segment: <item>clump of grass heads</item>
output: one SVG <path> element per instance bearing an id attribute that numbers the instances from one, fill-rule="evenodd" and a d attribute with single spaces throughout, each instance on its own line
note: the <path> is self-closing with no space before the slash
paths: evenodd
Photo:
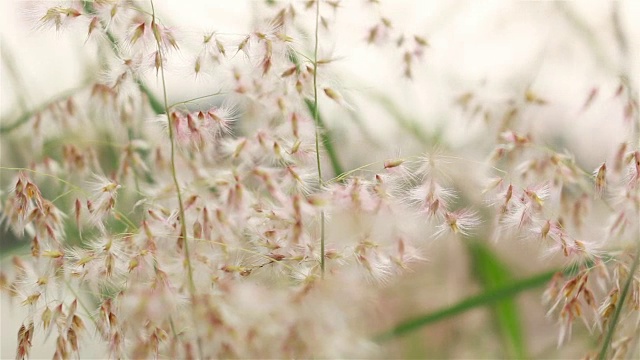
<path id="1" fill-rule="evenodd" d="M 605 359 L 637 356 L 637 332 L 640 307 L 639 253 L 640 163 L 637 92 L 628 76 L 622 76 L 611 100 L 623 108 L 622 120 L 629 129 L 615 151 L 603 152 L 596 170 L 588 169 L 570 151 L 560 151 L 522 115 L 541 111 L 552 102 L 531 86 L 496 102 L 478 90 L 466 90 L 451 100 L 451 110 L 480 135 L 469 132 L 462 148 L 447 140 L 446 130 L 424 126 L 385 94 L 364 91 L 357 95 L 340 69 L 341 58 L 327 51 L 341 36 L 333 32 L 346 9 L 371 16 L 370 26 L 356 27 L 363 45 L 389 53 L 399 85 L 420 81 L 433 44 L 425 34 L 410 34 L 384 14 L 384 6 L 376 1 L 349 4 L 339 1 L 255 2 L 252 28 L 242 33 L 177 28 L 160 5 L 151 1 L 92 1 L 27 4 L 39 31 L 56 31 L 60 37 L 80 34 L 84 43 L 80 51 L 95 52 L 96 76 L 34 108 L 23 106 L 18 115 L 0 126 L 3 143 L 27 145 L 3 157 L 0 217 L 3 227 L 3 261 L 0 283 L 3 295 L 28 314 L 17 327 L 16 359 L 24 359 L 49 338 L 52 358 L 82 357 L 95 350 L 110 358 L 282 358 L 406 356 L 390 341 L 473 309 L 487 307 L 495 335 L 491 356 L 531 358 L 524 318 L 528 310 L 515 300 L 518 294 L 546 286 L 542 299 L 550 318 L 558 322 L 558 347 L 570 341 L 574 327 L 588 330 L 580 335 L 593 341 L 581 354 Z M 416 145 L 411 155 L 383 155 L 373 161 L 356 159 L 349 152 L 368 136 L 365 131 L 355 134 L 339 121 L 349 116 L 363 130 L 362 100 L 393 120 L 393 130 Z M 537 249 L 549 269 L 523 277 L 502 248 Z M 424 268 L 441 278 L 436 291 L 425 296 L 421 288 L 401 289 L 412 272 Z M 394 306 L 396 290 L 428 304 L 450 302 L 432 312 Z M 183 85 L 205 87 L 208 91 L 185 97 L 168 78 L 176 74 Z M 460 287 L 455 300 L 442 298 L 447 285 Z M 599 92 L 590 90 L 580 111 L 587 111 Z M 391 146 L 383 145 L 366 155 L 392 154 Z M 447 356 L 426 348 L 421 356 Z M 469 278 L 459 282 L 460 274 L 469 270 Z"/>

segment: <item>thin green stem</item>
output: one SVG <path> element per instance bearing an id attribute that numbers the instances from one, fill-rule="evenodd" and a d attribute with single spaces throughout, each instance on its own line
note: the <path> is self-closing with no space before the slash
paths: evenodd
<path id="1" fill-rule="evenodd" d="M 63 278 L 63 280 L 67 288 L 72 294 L 76 299 L 81 307 L 85 312 L 86 314 L 95 325 L 98 326 L 98 325 L 97 321 L 92 313 L 89 309 L 84 303 L 81 299 L 79 295 L 71 285 L 68 280 Z"/>
<path id="2" fill-rule="evenodd" d="M 317 125 L 318 123 L 318 100 L 317 77 L 317 55 L 318 51 L 319 15 L 319 5 L 320 1 L 318 0 L 316 2 L 316 14 L 315 35 L 314 58 L 314 63 L 313 61 L 314 68 L 313 79 L 314 95 L 314 99 L 313 103 L 314 107 L 313 115 L 315 124 L 316 124 L 315 139 L 316 156 L 318 175 L 318 182 L 321 187 L 322 185 L 322 170 L 321 166 L 319 146 L 320 140 L 319 130 Z"/>
<path id="3" fill-rule="evenodd" d="M 117 210 L 114 210 L 115 215 L 120 218 L 119 221 L 128 226 L 134 231 L 138 231 L 138 227 L 123 213 Z"/>
<path id="4" fill-rule="evenodd" d="M 320 129 L 318 128 L 319 118 L 318 99 L 317 72 L 318 66 L 317 66 L 319 38 L 319 24 L 320 0 L 316 0 L 315 38 L 314 51 L 314 57 L 313 66 L 314 70 L 313 75 L 313 83 L 314 91 L 313 110 L 314 122 L 316 126 L 315 135 L 315 145 L 319 187 L 322 188 L 324 184 L 323 184 L 321 163 L 320 154 Z M 320 229 L 321 232 L 320 237 L 320 254 L 321 252 L 320 264 L 322 277 L 324 277 L 325 271 L 325 212 L 321 210 Z"/>
<path id="5" fill-rule="evenodd" d="M 636 244 L 636 250 L 635 257 L 631 266 L 627 280 L 626 280 L 621 294 L 617 304 L 608 329 L 601 349 L 598 356 L 598 360 L 603 360 L 607 358 L 607 354 L 615 333 L 615 331 L 620 320 L 621 313 L 630 289 L 634 279 L 635 273 L 638 267 L 640 260 L 640 227 L 638 232 L 638 244 Z"/>
<path id="6" fill-rule="evenodd" d="M 181 233 L 181 237 L 185 255 L 185 263 L 187 267 L 190 294 L 193 302 L 195 302 L 196 289 L 193 277 L 193 270 L 189 250 L 189 245 L 187 235 L 187 229 L 185 217 L 185 211 L 182 199 L 182 195 L 179 182 L 177 176 L 176 164 L 175 137 L 169 112 L 167 91 L 164 68 L 164 62 L 160 40 L 156 36 L 156 43 L 159 54 L 159 68 L 161 76 L 161 81 L 163 93 L 164 111 L 167 118 L 170 142 L 170 158 L 171 172 L 176 191 L 177 198 L 179 205 L 179 210 Z M 150 0 L 152 15 L 152 27 L 156 26 L 155 10 L 153 0 Z M 198 336 L 197 342 L 200 358 L 204 360 L 204 354 L 200 337 Z M 194 311 L 193 318 L 195 323 L 196 317 Z"/>
<path id="7" fill-rule="evenodd" d="M 175 340 L 178 341 L 178 336 L 172 316 L 169 316 L 169 321 L 172 334 Z"/>
<path id="8" fill-rule="evenodd" d="M 203 99 L 216 96 L 223 94 L 225 93 L 220 90 L 218 92 L 206 95 L 200 96 L 186 100 L 178 102 L 175 103 L 169 106 L 170 109 L 175 107 L 179 105 L 183 105 L 186 104 Z"/>

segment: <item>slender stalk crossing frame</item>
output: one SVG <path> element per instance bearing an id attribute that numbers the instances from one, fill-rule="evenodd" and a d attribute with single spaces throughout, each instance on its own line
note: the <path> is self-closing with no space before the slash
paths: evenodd
<path id="1" fill-rule="evenodd" d="M 316 0 L 315 34 L 314 55 L 314 59 L 313 66 L 314 70 L 313 75 L 314 99 L 313 106 L 314 110 L 313 112 L 315 128 L 315 145 L 318 176 L 318 184 L 321 189 L 323 186 L 322 171 L 320 155 L 320 130 L 318 126 L 319 120 L 317 76 L 317 65 L 319 37 L 319 24 L 320 0 Z M 320 227 L 321 225 L 320 243 L 320 248 L 321 256 L 320 260 L 321 272 L 323 279 L 325 272 L 325 213 L 323 209 L 321 212 Z"/>
<path id="2" fill-rule="evenodd" d="M 167 118 L 169 132 L 171 157 L 170 161 L 171 167 L 171 172 L 174 184 L 176 188 L 176 193 L 179 205 L 179 210 L 181 233 L 180 235 L 183 241 L 183 246 L 185 255 L 185 263 L 187 267 L 188 275 L 189 289 L 192 302 L 195 302 L 195 296 L 196 292 L 195 285 L 193 278 L 193 270 L 190 257 L 184 206 L 182 200 L 182 196 L 179 182 L 177 177 L 176 164 L 175 160 L 176 156 L 175 149 L 175 136 L 171 125 L 164 69 L 164 63 L 160 39 L 156 36 L 157 32 L 155 27 L 157 26 L 156 22 L 155 9 L 153 0 L 150 0 L 152 14 L 152 29 L 156 42 L 159 54 L 159 68 L 161 76 L 161 80 L 163 95 L 164 110 Z M 197 344 L 200 358 L 204 360 L 204 356 L 201 339 L 197 335 Z M 197 320 L 194 312 L 193 317 L 194 322 Z"/>
<path id="3" fill-rule="evenodd" d="M 640 262 L 640 228 L 639 228 L 637 237 L 638 243 L 636 246 L 636 253 L 627 278 L 625 282 L 614 312 L 612 319 L 601 348 L 598 357 L 599 360 L 603 360 L 607 359 L 607 354 L 612 342 L 615 331 L 620 320 L 620 316 L 627 296 L 629 295 L 629 291 L 633 282 L 634 276 Z"/>

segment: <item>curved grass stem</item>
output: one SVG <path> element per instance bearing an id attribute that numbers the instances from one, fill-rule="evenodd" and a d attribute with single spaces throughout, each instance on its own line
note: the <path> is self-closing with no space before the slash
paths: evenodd
<path id="1" fill-rule="evenodd" d="M 184 251 L 185 263 L 187 269 L 189 290 L 192 302 L 195 302 L 196 292 L 193 276 L 193 270 L 190 257 L 184 206 L 182 199 L 182 195 L 179 182 L 177 176 L 176 166 L 175 135 L 171 123 L 171 119 L 169 113 L 169 109 L 167 91 L 164 68 L 164 62 L 162 54 L 162 47 L 159 39 L 156 36 L 156 44 L 158 49 L 160 62 L 159 66 L 163 95 L 164 111 L 167 118 L 170 142 L 170 168 L 174 184 L 176 188 L 176 194 L 179 205 L 180 227 L 180 238 L 182 241 Z M 204 356 L 201 339 L 197 335 L 197 344 L 200 358 L 204 360 Z M 152 0 L 150 1 L 152 12 L 152 26 L 156 26 L 155 8 Z M 197 318 L 194 311 L 193 316 L 194 324 Z"/>
<path id="2" fill-rule="evenodd" d="M 316 1 L 315 24 L 315 36 L 313 69 L 314 67 L 313 76 L 313 110 L 314 122 L 316 127 L 315 134 L 315 144 L 318 179 L 319 188 L 323 187 L 322 171 L 320 155 L 320 130 L 318 127 L 319 120 L 318 99 L 317 74 L 317 66 L 319 38 L 319 24 L 320 2 L 319 0 Z M 320 254 L 321 252 L 320 264 L 322 277 L 324 277 L 325 271 L 325 215 L 324 210 L 321 212 L 320 227 L 321 225 L 320 233 Z"/>
<path id="3" fill-rule="evenodd" d="M 626 299 L 629 294 L 630 289 L 633 282 L 634 276 L 640 262 L 640 230 L 639 228 L 638 239 L 638 244 L 636 244 L 636 251 L 634 259 L 630 269 L 628 277 L 625 282 L 619 299 L 606 334 L 602 346 L 598 355 L 598 359 L 601 360 L 607 359 L 607 354 L 610 347 L 617 327 L 619 323 L 622 310 Z"/>

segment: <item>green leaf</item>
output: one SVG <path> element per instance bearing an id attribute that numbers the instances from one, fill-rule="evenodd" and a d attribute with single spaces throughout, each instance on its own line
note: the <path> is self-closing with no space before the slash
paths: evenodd
<path id="1" fill-rule="evenodd" d="M 557 270 L 545 272 L 526 279 L 515 281 L 486 291 L 482 293 L 465 299 L 451 306 L 446 307 L 427 314 L 417 316 L 402 322 L 391 329 L 376 336 L 375 340 L 380 342 L 389 340 L 411 332 L 433 323 L 450 318 L 475 308 L 490 305 L 502 300 L 512 297 L 522 292 L 542 286 L 549 282 Z"/>
<path id="2" fill-rule="evenodd" d="M 156 115 L 160 115 L 165 113 L 165 109 L 163 104 L 160 101 L 153 93 L 141 80 L 137 80 L 138 85 L 141 90 L 147 97 L 150 105 L 152 109 Z"/>
<path id="3" fill-rule="evenodd" d="M 600 351 L 598 355 L 598 359 L 601 360 L 607 359 L 607 354 L 612 343 L 614 334 L 617 328 L 625 301 L 628 296 L 634 278 L 633 274 L 635 274 L 640 264 L 640 244 L 636 250 L 636 254 L 630 269 L 629 274 L 625 282 L 613 315 L 610 321 L 610 324 L 608 328 Z"/>
<path id="4" fill-rule="evenodd" d="M 313 101 L 309 99 L 305 99 L 305 102 L 310 113 L 317 119 L 318 123 L 315 125 L 321 130 L 321 135 L 322 143 L 326 151 L 331 163 L 333 171 L 335 176 L 338 176 L 344 173 L 344 169 L 341 165 L 336 151 L 334 147 L 332 136 L 330 131 L 326 129 L 324 122 L 319 113 L 318 113 L 316 118 L 315 116 L 316 107 Z"/>
<path id="5" fill-rule="evenodd" d="M 521 321 L 516 303 L 514 298 L 505 298 L 505 299 L 497 301 L 491 305 L 495 325 L 500 334 L 503 345 L 504 352 L 503 356 L 520 359 L 527 358 L 523 332 Z M 510 283 L 511 277 L 509 269 L 489 248 L 479 241 L 468 242 L 468 248 L 472 261 L 472 265 L 473 274 L 486 290 L 492 290 Z"/>

